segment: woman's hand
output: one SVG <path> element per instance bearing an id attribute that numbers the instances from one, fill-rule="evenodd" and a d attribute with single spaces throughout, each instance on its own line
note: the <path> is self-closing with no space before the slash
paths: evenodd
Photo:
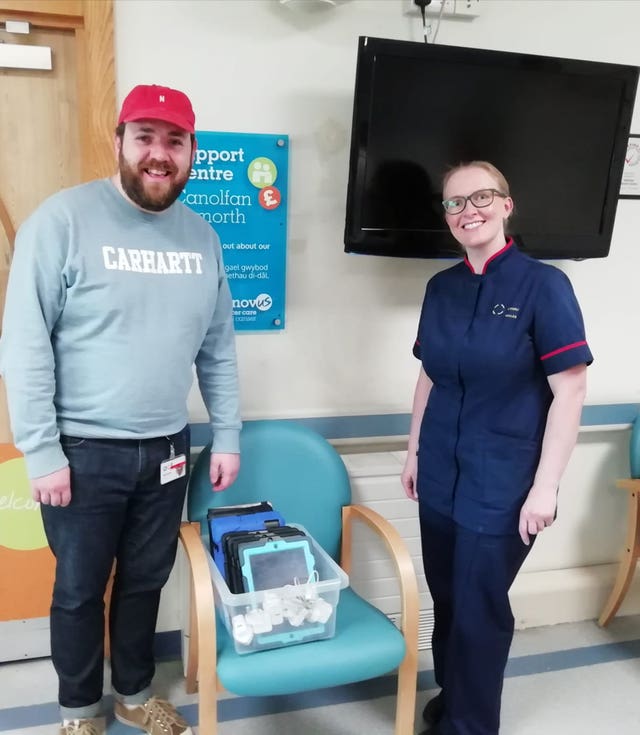
<path id="1" fill-rule="evenodd" d="M 421 365 L 414 393 L 411 421 L 406 461 L 401 476 L 401 482 L 406 494 L 409 499 L 418 501 L 417 486 L 417 452 L 420 430 L 428 398 L 433 384 Z"/>
<path id="2" fill-rule="evenodd" d="M 557 499 L 557 491 L 559 483 L 577 439 L 582 408 L 586 392 L 586 365 L 582 364 L 549 376 L 548 381 L 553 397 L 547 417 L 540 458 L 533 484 L 520 513 L 519 532 L 524 543 L 529 546 L 529 536 L 537 534 L 553 523 L 555 514 Z"/>
<path id="3" fill-rule="evenodd" d="M 526 500 L 521 509 L 519 521 L 519 534 L 526 545 L 530 544 L 530 535 L 536 535 L 553 524 L 557 505 L 557 488 L 552 486 L 544 486 L 535 483 L 530 490 Z"/>
<path id="4" fill-rule="evenodd" d="M 401 476 L 401 482 L 406 494 L 409 499 L 416 501 L 418 500 L 417 489 L 417 457 L 415 452 L 408 451 L 407 457 Z"/>

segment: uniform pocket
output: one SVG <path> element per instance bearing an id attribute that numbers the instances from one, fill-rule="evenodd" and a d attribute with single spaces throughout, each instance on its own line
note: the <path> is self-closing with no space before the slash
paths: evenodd
<path id="1" fill-rule="evenodd" d="M 486 505 L 498 509 L 506 509 L 522 502 L 532 485 L 539 460 L 540 448 L 537 442 L 505 434 L 491 432 L 486 438 L 486 446 L 483 453 L 484 457 L 483 500 Z"/>

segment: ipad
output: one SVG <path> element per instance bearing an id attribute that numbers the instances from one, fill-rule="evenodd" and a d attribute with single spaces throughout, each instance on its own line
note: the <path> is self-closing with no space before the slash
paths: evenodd
<path id="1" fill-rule="evenodd" d="M 297 582 L 302 584 L 307 582 L 315 570 L 315 561 L 309 545 L 308 539 L 302 538 L 288 541 L 280 540 L 268 541 L 261 545 L 252 546 L 242 550 L 242 574 L 246 582 L 245 591 L 257 591 L 282 587 Z"/>

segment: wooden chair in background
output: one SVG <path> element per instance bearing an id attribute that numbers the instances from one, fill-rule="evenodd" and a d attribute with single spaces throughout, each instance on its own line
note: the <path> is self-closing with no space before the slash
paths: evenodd
<path id="1" fill-rule="evenodd" d="M 640 417 L 635 420 L 632 430 L 630 441 L 630 458 L 631 478 L 617 480 L 616 486 L 628 492 L 627 528 L 625 543 L 615 583 L 598 621 L 600 626 L 606 626 L 616 614 L 626 595 L 633 579 L 640 553 Z"/>

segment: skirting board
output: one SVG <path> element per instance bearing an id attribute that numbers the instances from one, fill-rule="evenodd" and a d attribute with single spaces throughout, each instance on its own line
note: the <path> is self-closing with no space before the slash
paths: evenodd
<path id="1" fill-rule="evenodd" d="M 17 661 L 25 659 L 45 657 L 50 656 L 50 640 L 49 617 L 23 620 L 0 622 L 0 662 L 11 661 Z"/>
<path id="2" fill-rule="evenodd" d="M 525 573 L 517 578 L 510 593 L 516 628 L 521 629 L 591 620 L 597 620 L 612 588 L 618 567 L 617 563 L 568 569 Z M 431 608 L 420 610 L 419 621 L 419 650 L 429 650 L 431 646 L 431 636 L 433 629 L 433 612 Z M 640 571 L 636 577 L 618 613 L 619 616 L 640 614 Z M 186 653 L 188 646 L 188 632 L 183 628 L 181 638 L 184 668 L 186 673 Z M 401 613 L 387 614 L 394 624 L 399 625 Z M 183 626 L 188 619 L 188 611 L 184 610 Z"/>
<path id="3" fill-rule="evenodd" d="M 520 575 L 512 587 L 510 594 L 516 628 L 521 629 L 597 619 L 613 586 L 617 565 L 599 565 L 587 567 L 527 573 Z M 432 609 L 422 609 L 419 616 L 419 650 L 431 650 L 431 637 L 434 622 Z M 640 573 L 638 573 L 617 615 L 634 615 L 640 613 Z M 387 615 L 395 624 L 399 626 L 400 613 Z"/>
<path id="4" fill-rule="evenodd" d="M 517 628 L 521 629 L 594 619 L 599 617 L 613 587 L 618 568 L 618 564 L 605 564 L 574 568 L 525 573 L 518 576 L 511 589 L 510 596 Z M 640 614 L 640 572 L 635 577 L 620 609 L 618 616 Z"/>
<path id="5" fill-rule="evenodd" d="M 516 624 L 518 629 L 597 619 L 611 591 L 618 568 L 617 563 L 558 570 L 524 573 L 517 578 L 510 593 Z M 0 661 L 12 661 L 49 655 L 49 618 L 41 618 L 32 620 L 0 622 Z M 156 634 L 157 653 L 162 657 L 176 657 L 185 641 L 188 611 L 182 610 L 181 620 L 164 621 L 177 627 Z M 619 616 L 640 614 L 640 572 L 638 572 L 618 613 Z M 428 648 L 432 621 L 431 610 L 422 610 L 420 616 L 421 632 L 420 649 Z M 185 592 L 182 598 L 187 606 L 188 596 Z M 393 619 L 399 615 L 389 615 Z"/>
<path id="6" fill-rule="evenodd" d="M 45 658 L 50 656 L 50 632 L 49 617 L 35 619 L 0 622 L 0 663 L 36 658 Z M 154 651 L 157 660 L 176 660 L 180 654 L 179 630 L 157 631 L 154 642 Z"/>

